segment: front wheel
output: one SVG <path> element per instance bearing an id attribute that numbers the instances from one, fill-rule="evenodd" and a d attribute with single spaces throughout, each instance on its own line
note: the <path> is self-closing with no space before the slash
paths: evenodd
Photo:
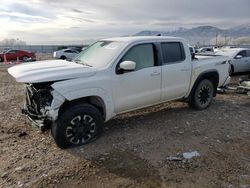
<path id="1" fill-rule="evenodd" d="M 103 119 L 101 114 L 97 108 L 91 105 L 87 104 L 80 104 L 71 107 L 62 113 L 59 117 L 57 121 L 52 127 L 51 131 L 55 141 L 58 146 L 63 149 L 74 146 L 78 146 L 86 144 L 92 141 L 98 137 L 102 131 L 103 123 Z"/>
<path id="2" fill-rule="evenodd" d="M 205 109 L 211 104 L 213 97 L 214 91 L 214 87 L 213 83 L 209 80 L 207 79 L 203 79 L 205 80 L 201 80 L 194 90 L 191 96 L 191 98 L 189 104 L 192 108 L 199 110 L 201 110 Z"/>

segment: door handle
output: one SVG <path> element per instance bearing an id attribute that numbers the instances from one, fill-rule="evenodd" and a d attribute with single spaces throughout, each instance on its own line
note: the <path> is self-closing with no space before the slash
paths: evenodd
<path id="1" fill-rule="evenodd" d="M 156 76 L 160 75 L 160 72 L 155 72 L 150 74 L 152 75 L 150 76 Z"/>
<path id="2" fill-rule="evenodd" d="M 191 70 L 187 68 L 183 68 L 183 69 L 180 70 L 182 71 L 187 71 Z"/>

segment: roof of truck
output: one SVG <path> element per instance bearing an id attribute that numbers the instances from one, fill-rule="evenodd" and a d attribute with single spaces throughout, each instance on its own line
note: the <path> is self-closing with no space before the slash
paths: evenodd
<path id="1" fill-rule="evenodd" d="M 148 40 L 172 40 L 170 39 L 179 40 L 184 40 L 181 38 L 176 37 L 164 36 L 132 36 L 130 37 L 121 37 L 111 38 L 105 39 L 103 40 L 110 41 L 114 41 L 129 42 L 147 41 Z"/>

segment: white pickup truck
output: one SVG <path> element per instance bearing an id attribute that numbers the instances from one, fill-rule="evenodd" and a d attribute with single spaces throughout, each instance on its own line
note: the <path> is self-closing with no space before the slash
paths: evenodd
<path id="1" fill-rule="evenodd" d="M 118 114 L 178 99 L 189 102 L 191 107 L 201 110 L 207 108 L 216 95 L 217 87 L 221 87 L 230 82 L 229 72 L 230 66 L 226 57 L 210 57 L 192 60 L 188 46 L 182 38 L 154 36 L 152 37 L 132 37 L 112 38 L 98 41 L 89 47 L 71 62 L 63 60 L 51 60 L 24 64 L 15 66 L 8 69 L 8 72 L 19 82 L 26 84 L 26 102 L 22 112 L 37 126 L 43 129 L 51 127 L 52 134 L 57 145 L 61 148 L 86 144 L 96 138 L 102 131 L 103 123 L 109 120 Z"/>

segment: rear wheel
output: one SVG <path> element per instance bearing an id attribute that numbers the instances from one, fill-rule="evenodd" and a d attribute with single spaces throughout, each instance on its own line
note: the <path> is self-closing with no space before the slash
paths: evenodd
<path id="1" fill-rule="evenodd" d="M 4 61 L 3 60 L 0 56 L 0 62 Z"/>
<path id="2" fill-rule="evenodd" d="M 211 103 L 213 98 L 214 91 L 214 87 L 213 83 L 209 80 L 207 79 L 203 79 L 205 80 L 201 80 L 194 90 L 191 97 L 189 104 L 192 108 L 200 110 L 206 109 Z"/>
<path id="3" fill-rule="evenodd" d="M 21 58 L 24 62 L 28 61 L 29 57 L 28 56 L 24 56 Z"/>
<path id="4" fill-rule="evenodd" d="M 65 60 L 66 59 L 66 55 L 65 57 L 64 55 L 59 58 Z"/>
<path id="5" fill-rule="evenodd" d="M 59 117 L 55 125 L 53 125 L 51 131 L 55 141 L 58 146 L 63 149 L 69 147 L 74 146 L 78 146 L 86 144 L 94 140 L 99 136 L 102 131 L 103 123 L 103 119 L 101 114 L 98 109 L 91 105 L 87 104 L 76 105 L 71 107 L 62 113 Z"/>

